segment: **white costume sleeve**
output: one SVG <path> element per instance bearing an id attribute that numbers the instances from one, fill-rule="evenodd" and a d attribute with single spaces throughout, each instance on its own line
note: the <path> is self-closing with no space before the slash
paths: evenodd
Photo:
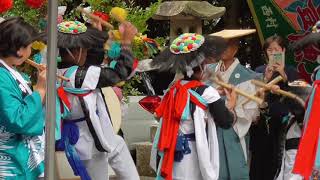
<path id="1" fill-rule="evenodd" d="M 237 100 L 237 104 L 236 105 L 235 110 L 237 117 L 237 122 L 235 123 L 234 128 L 239 137 L 240 138 L 244 137 L 247 133 L 249 129 L 252 122 L 253 121 L 255 121 L 259 114 L 259 110 L 258 105 L 257 103 L 253 101 L 249 101 L 248 103 L 244 104 L 247 100 L 248 99 L 244 97 L 240 95 L 239 95 Z M 256 91 L 257 91 L 255 85 L 253 85 L 250 81 L 246 81 L 246 82 L 241 83 L 235 87 L 249 94 L 255 95 Z"/>
<path id="2" fill-rule="evenodd" d="M 206 89 L 202 95 L 202 99 L 203 97 L 205 101 L 206 100 L 207 103 L 210 104 L 218 100 L 219 98 L 220 100 L 220 96 L 217 90 L 211 86 L 210 86 L 207 88 Z"/>
<path id="3" fill-rule="evenodd" d="M 203 111 L 201 108 L 197 107 L 194 113 L 195 137 L 196 135 L 196 147 L 198 154 L 199 165 L 200 169 L 203 179 L 210 180 L 217 180 L 219 176 L 219 149 L 217 136 L 215 123 L 214 122 L 208 111 Z M 220 99 L 220 95 L 218 93 L 214 88 L 210 86 L 206 89 L 202 95 L 202 97 L 206 100 L 208 104 L 212 103 Z"/>
<path id="4" fill-rule="evenodd" d="M 87 71 L 87 73 L 83 82 L 82 87 L 82 88 L 86 89 L 95 90 L 99 81 L 100 74 L 101 70 L 101 68 L 96 66 L 90 66 Z"/>
<path id="5" fill-rule="evenodd" d="M 244 154 L 246 161 L 247 159 L 247 155 L 248 155 L 247 151 L 247 147 L 245 139 L 245 137 L 247 134 L 251 125 L 252 121 L 256 120 L 259 114 L 259 110 L 258 105 L 257 103 L 253 101 L 249 101 L 248 103 L 244 104 L 247 100 L 248 99 L 244 97 L 239 95 L 237 101 L 236 108 L 235 106 L 235 111 L 237 116 L 237 120 L 233 127 L 235 131 L 239 137 L 240 141 Z M 236 87 L 249 94 L 255 95 L 256 91 L 256 87 L 249 81 L 245 81 L 245 82 L 238 84 Z"/>

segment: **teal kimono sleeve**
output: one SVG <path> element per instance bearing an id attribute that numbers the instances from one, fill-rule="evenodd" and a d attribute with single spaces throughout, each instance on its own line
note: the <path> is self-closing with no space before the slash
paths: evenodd
<path id="1" fill-rule="evenodd" d="M 6 131 L 13 133 L 33 136 L 42 134 L 44 127 L 44 121 L 42 105 L 40 94 L 36 91 L 29 95 L 22 97 L 22 92 L 19 87 L 17 82 L 13 79 L 9 73 L 1 68 L 0 71 L 0 125 L 6 127 Z"/>

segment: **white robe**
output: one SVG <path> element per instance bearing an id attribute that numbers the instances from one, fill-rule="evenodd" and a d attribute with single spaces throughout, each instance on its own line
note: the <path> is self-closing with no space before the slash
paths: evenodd
<path id="1" fill-rule="evenodd" d="M 87 109 L 89 110 L 89 115 L 93 126 L 103 148 L 109 152 L 111 152 L 116 148 L 115 137 L 116 135 L 113 130 L 112 124 L 109 116 L 106 110 L 103 98 L 99 89 L 96 89 L 100 74 L 100 67 L 91 66 L 88 70 L 82 85 L 81 88 L 87 90 L 92 90 L 92 92 L 83 98 Z M 93 155 L 99 153 L 95 146 L 94 140 L 91 134 L 87 125 L 86 121 L 76 123 L 79 128 L 80 137 L 78 141 L 75 145 L 76 150 L 79 154 L 81 160 L 87 160 L 92 159 Z M 84 116 L 79 99 L 79 98 L 73 95 L 68 94 L 68 98 L 72 106 L 70 115 L 67 119 L 73 120 L 85 117 Z M 75 73 L 74 71 L 70 78 L 70 82 L 66 83 L 66 87 L 74 88 L 75 82 Z M 63 74 L 66 69 L 59 70 L 59 74 Z"/>
<path id="2" fill-rule="evenodd" d="M 79 129 L 79 137 L 78 141 L 75 145 L 75 148 L 79 155 L 81 160 L 84 162 L 89 174 L 93 180 L 108 179 L 108 168 L 107 164 L 109 163 L 116 173 L 120 180 L 139 180 L 139 175 L 129 151 L 123 138 L 114 133 L 111 120 L 107 111 L 105 103 L 101 93 L 100 89 L 96 89 L 99 80 L 101 68 L 96 66 L 90 66 L 84 79 L 81 88 L 87 90 L 92 90 L 92 92 L 83 98 L 87 109 L 89 110 L 90 119 L 100 142 L 102 146 L 107 152 L 101 152 L 97 150 L 94 140 L 89 129 L 86 121 L 76 123 Z M 70 115 L 67 119 L 73 120 L 83 118 L 84 114 L 78 97 L 73 95 L 68 94 L 68 98 L 72 106 Z M 75 72 L 70 76 L 70 80 L 66 85 L 66 87 L 75 88 Z M 58 69 L 59 74 L 63 74 L 68 69 Z"/>
<path id="3" fill-rule="evenodd" d="M 208 111 L 209 110 L 205 111 L 199 107 L 196 107 L 194 113 L 194 120 L 190 118 L 180 123 L 180 129 L 184 134 L 188 134 L 195 133 L 196 141 L 189 141 L 189 146 L 192 153 L 184 155 L 184 156 L 181 162 L 175 162 L 173 172 L 173 179 L 178 180 L 217 180 L 219 176 L 219 149 L 215 123 Z M 208 87 L 201 96 L 209 104 L 214 102 L 221 98 L 216 90 L 212 87 Z M 153 148 L 151 155 L 151 166 L 156 171 L 156 149 Z M 206 134 L 206 127 L 208 132 Z"/>

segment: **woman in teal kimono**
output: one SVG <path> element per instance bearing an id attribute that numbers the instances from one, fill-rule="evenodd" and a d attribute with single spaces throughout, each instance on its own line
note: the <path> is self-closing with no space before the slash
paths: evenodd
<path id="1" fill-rule="evenodd" d="M 0 179 L 21 180 L 33 180 L 43 176 L 44 168 L 44 137 L 43 133 L 44 129 L 43 105 L 46 88 L 46 70 L 39 70 L 38 81 L 34 88 L 34 91 L 32 91 L 27 80 L 17 71 L 16 66 L 23 64 L 26 59 L 28 59 L 31 53 L 31 43 L 40 38 L 36 30 L 28 24 L 20 17 L 16 17 L 5 20 L 0 25 L 0 118 Z"/>

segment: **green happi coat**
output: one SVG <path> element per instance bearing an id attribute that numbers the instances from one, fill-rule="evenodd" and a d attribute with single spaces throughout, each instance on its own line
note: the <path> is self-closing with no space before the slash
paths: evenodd
<path id="1" fill-rule="evenodd" d="M 21 75 L 15 70 L 7 66 L 4 62 L 0 60 L 0 139 L 0 180 L 36 180 L 44 171 L 44 137 L 43 133 L 44 127 L 44 120 L 42 104 L 40 95 L 37 91 L 33 92 L 29 89 L 25 88 L 27 82 L 20 83 L 24 81 Z"/>

